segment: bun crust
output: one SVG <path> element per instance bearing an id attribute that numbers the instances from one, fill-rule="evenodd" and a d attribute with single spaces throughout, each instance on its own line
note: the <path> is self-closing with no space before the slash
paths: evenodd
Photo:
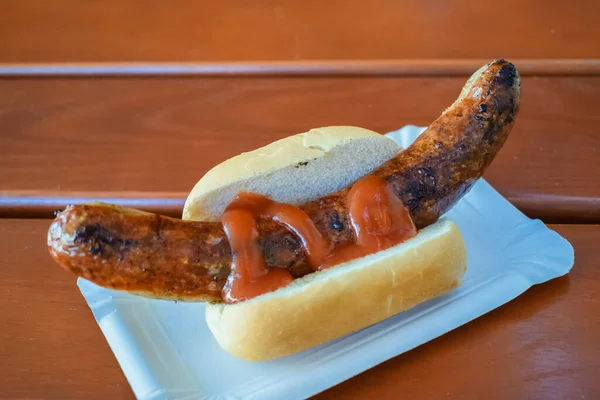
<path id="1" fill-rule="evenodd" d="M 449 220 L 440 220 L 435 224 L 421 230 L 417 236 L 392 248 L 301 278 L 284 288 L 248 301 L 232 305 L 218 304 L 208 304 L 206 310 L 206 322 L 221 347 L 238 358 L 248 361 L 265 361 L 296 353 L 330 341 L 374 324 L 451 290 L 459 286 L 466 271 L 466 248 L 461 234 L 455 223 Z"/>

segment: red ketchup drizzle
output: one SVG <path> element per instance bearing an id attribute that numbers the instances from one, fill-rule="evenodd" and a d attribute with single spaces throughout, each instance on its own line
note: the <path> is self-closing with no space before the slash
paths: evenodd
<path id="1" fill-rule="evenodd" d="M 391 189 L 383 178 L 372 176 L 367 176 L 354 184 L 348 194 L 347 203 L 350 220 L 356 236 L 356 243 L 341 245 L 328 255 L 320 269 L 324 269 L 392 247 L 415 236 L 417 231 L 408 211 Z"/>
<path id="2" fill-rule="evenodd" d="M 259 242 L 259 235 L 256 222 L 258 218 L 269 219 L 285 226 L 301 241 L 309 262 L 315 271 L 331 267 L 347 261 L 380 251 L 400 243 L 416 235 L 417 231 L 408 211 L 397 197 L 393 193 L 383 178 L 367 176 L 354 184 L 348 194 L 347 202 L 349 217 L 356 236 L 356 243 L 342 245 L 330 252 L 330 245 L 323 237 L 307 214 L 299 208 L 288 204 L 278 203 L 258 194 L 242 193 L 232 201 L 225 211 L 221 219 L 232 250 L 233 257 L 232 270 L 223 291 L 224 302 L 234 303 L 250 299 L 288 285 L 294 279 L 285 268 L 267 268 Z"/>
<path id="3" fill-rule="evenodd" d="M 232 271 L 223 290 L 224 299 L 228 304 L 250 299 L 259 295 L 273 291 L 290 283 L 294 279 L 285 268 L 267 268 L 263 256 L 258 240 L 259 236 L 256 225 L 256 218 L 273 220 L 287 227 L 301 241 L 310 264 L 315 271 L 328 252 L 328 245 L 310 218 L 299 208 L 288 204 L 278 203 L 262 195 L 247 193 L 241 193 L 230 203 L 221 219 L 232 250 L 233 257 L 232 266 Z"/>

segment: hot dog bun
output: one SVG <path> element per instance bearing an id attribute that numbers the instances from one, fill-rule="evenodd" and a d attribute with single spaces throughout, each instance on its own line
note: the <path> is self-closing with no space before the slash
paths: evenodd
<path id="1" fill-rule="evenodd" d="M 442 219 L 435 224 L 423 229 L 416 237 L 392 248 L 298 279 L 283 289 L 237 304 L 207 304 L 206 319 L 208 326 L 221 347 L 238 358 L 249 361 L 265 361 L 292 354 L 319 345 L 377 323 L 427 300 L 445 293 L 459 286 L 466 269 L 466 252 L 462 237 L 455 223 L 447 219 Z"/>
<path id="2" fill-rule="evenodd" d="M 442 218 L 436 223 L 421 230 L 416 237 L 393 247 L 298 279 L 284 288 L 238 304 L 206 304 L 206 319 L 208 326 L 221 347 L 238 358 L 249 361 L 266 361 L 302 351 L 367 327 L 458 287 L 465 273 L 467 256 L 464 241 L 456 223 Z M 186 200 L 183 219 L 214 221 L 218 219 L 227 205 L 239 191 L 251 191 L 266 195 L 277 201 L 298 204 L 337 191 L 365 175 L 396 154 L 400 150 L 394 142 L 374 132 L 354 127 L 331 127 L 318 129 L 283 139 L 270 145 L 228 160 L 215 167 L 198 182 Z"/>

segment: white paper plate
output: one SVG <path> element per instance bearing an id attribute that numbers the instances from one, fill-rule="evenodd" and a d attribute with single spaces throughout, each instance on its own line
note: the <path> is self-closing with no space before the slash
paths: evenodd
<path id="1" fill-rule="evenodd" d="M 468 269 L 462 286 L 451 293 L 427 302 L 376 325 L 321 346 L 287 358 L 265 363 L 250 363 L 237 360 L 219 348 L 204 322 L 204 306 L 200 304 L 151 300 L 101 288 L 83 279 L 78 280 L 78 284 L 136 396 L 141 399 L 302 399 L 318 393 L 378 364 L 448 332 L 512 300 L 531 286 L 567 274 L 574 262 L 573 248 L 568 242 L 541 222 L 527 218 L 481 179 L 447 215 L 459 225 L 467 244 L 468 254 Z M 423 128 L 408 126 L 387 135 L 406 147 L 422 132 Z"/>

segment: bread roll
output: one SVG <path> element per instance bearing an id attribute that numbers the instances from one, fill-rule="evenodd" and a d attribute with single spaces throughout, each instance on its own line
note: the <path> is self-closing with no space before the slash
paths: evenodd
<path id="1" fill-rule="evenodd" d="M 206 321 L 219 345 L 234 356 L 247 361 L 265 361 L 296 353 L 324 343 L 377 323 L 427 300 L 445 293 L 459 286 L 466 269 L 466 252 L 461 234 L 455 223 L 446 219 L 421 230 L 416 237 L 392 248 L 319 272 L 310 274 L 277 291 L 238 304 L 208 304 L 206 310 Z"/>
<path id="2" fill-rule="evenodd" d="M 206 304 L 206 323 L 222 349 L 243 360 L 266 361 L 297 353 L 372 325 L 459 286 L 465 273 L 467 256 L 464 241 L 456 224 L 448 219 L 443 219 L 420 231 L 416 237 L 393 247 L 298 279 L 281 289 L 238 304 Z M 298 204 L 332 193 L 354 182 L 397 154 L 400 149 L 393 141 L 374 132 L 355 127 L 328 127 L 289 137 L 257 150 L 237 156 L 216 166 L 199 181 L 186 200 L 183 218 L 197 220 L 216 220 L 239 191 L 247 191 L 264 194 L 279 202 Z"/>

